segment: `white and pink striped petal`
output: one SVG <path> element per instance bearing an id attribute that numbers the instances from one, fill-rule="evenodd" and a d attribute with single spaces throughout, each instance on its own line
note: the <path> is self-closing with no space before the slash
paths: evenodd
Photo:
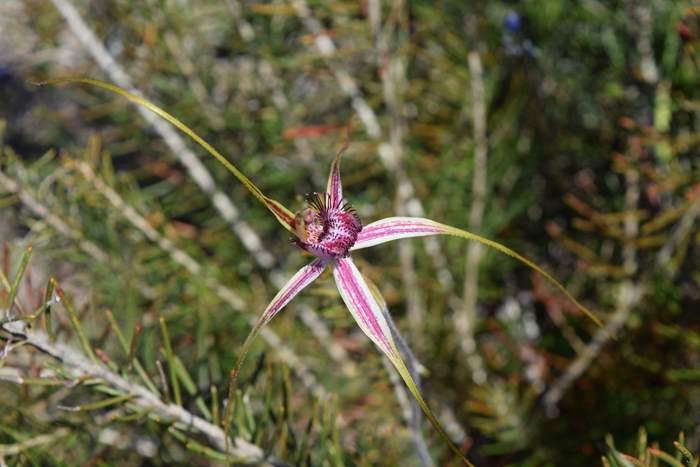
<path id="1" fill-rule="evenodd" d="M 262 328 L 282 310 L 297 294 L 321 275 L 327 265 L 327 261 L 319 258 L 313 261 L 299 270 L 281 289 L 266 308 L 243 343 L 236 365 L 231 372 L 229 387 L 229 401 L 232 401 L 235 389 L 238 374 L 254 340 Z M 228 433 L 233 416 L 232 403 L 228 403 L 226 407 L 223 420 L 225 433 Z"/>
<path id="2" fill-rule="evenodd" d="M 321 275 L 328 263 L 326 260 L 318 258 L 302 268 L 283 286 L 266 308 L 247 337 L 241 349 L 238 361 L 233 373 L 235 378 L 249 350 L 252 343 L 262 327 L 275 317 L 294 297 L 317 278 Z"/>
<path id="3" fill-rule="evenodd" d="M 540 274 L 559 290 L 583 313 L 598 325 L 602 327 L 600 319 L 590 310 L 575 299 L 560 282 L 542 268 L 530 260 L 511 249 L 501 244 L 470 232 L 424 218 L 402 217 L 390 217 L 371 223 L 363 228 L 359 233 L 356 241 L 350 251 L 361 249 L 400 239 L 433 235 L 447 235 L 460 237 L 469 240 L 476 241 L 511 257 L 526 265 Z"/>
<path id="4" fill-rule="evenodd" d="M 441 234 L 447 233 L 442 229 L 443 225 L 428 219 L 405 217 L 390 217 L 372 223 L 363 227 L 362 231 L 359 232 L 357 239 L 351 251 L 373 246 L 390 241 L 407 238 Z"/>
<path id="5" fill-rule="evenodd" d="M 379 295 L 379 291 L 370 287 L 368 282 L 358 270 L 350 257 L 336 259 L 333 268 L 334 277 L 342 298 L 355 320 L 363 331 L 380 349 L 389 359 L 429 420 L 452 450 L 468 465 L 472 465 L 465 457 L 463 453 L 453 444 L 422 396 L 396 345 L 385 317 L 383 313 L 388 313 L 384 300 Z"/>
<path id="6" fill-rule="evenodd" d="M 310 284 L 322 274 L 328 262 L 318 258 L 299 270 L 280 290 L 270 303 L 260 318 L 260 325 L 263 326 L 267 323 L 302 290 Z"/>
<path id="7" fill-rule="evenodd" d="M 392 338 L 390 329 L 384 317 L 382 308 L 374 298 L 368 285 L 350 257 L 337 259 L 334 264 L 333 269 L 335 280 L 342 298 L 354 318 L 364 333 L 386 354 L 391 358 L 397 358 L 396 348 Z"/>

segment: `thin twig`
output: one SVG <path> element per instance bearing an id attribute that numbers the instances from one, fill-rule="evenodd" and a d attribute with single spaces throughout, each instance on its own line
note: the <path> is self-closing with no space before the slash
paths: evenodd
<path id="1" fill-rule="evenodd" d="M 479 233 L 482 229 L 487 190 L 487 150 L 486 102 L 482 60 L 477 50 L 473 50 L 468 53 L 468 64 L 470 73 L 472 118 L 474 153 L 472 185 L 472 197 L 469 215 L 469 230 Z M 477 319 L 478 285 L 478 271 L 483 252 L 483 246 L 476 242 L 470 242 L 467 247 L 463 296 L 463 306 L 455 318 L 455 327 L 460 343 L 461 350 L 466 354 L 472 377 L 477 384 L 484 383 L 486 378 L 482 360 L 478 353 L 474 335 Z M 475 25 L 469 23 L 474 19 L 468 19 L 465 28 L 468 36 L 472 36 L 472 42 L 476 43 Z"/>
<path id="2" fill-rule="evenodd" d="M 389 41 L 391 32 L 387 32 L 386 37 L 376 37 L 379 61 L 387 65 L 382 77 L 384 96 L 390 120 L 390 143 L 396 162 L 389 168 L 398 182 L 396 196 L 396 209 L 398 215 L 406 215 L 405 206 L 408 200 L 402 187 L 408 180 L 402 165 L 405 128 L 406 124 L 404 120 L 403 97 L 406 80 L 404 58 L 401 54 L 389 49 Z M 405 292 L 408 317 L 414 339 L 423 335 L 423 318 L 425 306 L 414 265 L 415 250 L 411 242 L 399 242 L 399 248 L 403 287 Z M 430 467 L 434 465 L 429 453 L 421 425 L 423 415 L 415 399 L 409 394 L 395 370 L 385 357 L 384 364 L 387 369 L 408 426 L 411 431 L 417 457 L 424 467 Z M 386 308 L 385 315 L 401 353 L 416 384 L 420 389 L 420 380 L 417 369 L 417 362 Z M 374 20 L 381 25 L 380 6 L 370 7 L 377 16 Z M 395 1 L 393 8 L 405 11 L 405 3 Z"/>
<path id="3" fill-rule="evenodd" d="M 223 452 L 226 445 L 225 435 L 220 427 L 214 425 L 179 406 L 172 404 L 166 404 L 146 388 L 124 378 L 106 367 L 93 362 L 66 344 L 59 342 L 51 342 L 46 334 L 39 330 L 29 330 L 26 323 L 22 321 L 15 321 L 2 324 L 0 328 L 11 336 L 13 340 L 19 340 L 62 363 L 69 372 L 70 376 L 76 380 L 88 377 L 101 379 L 106 384 L 132 397 L 129 402 L 135 404 L 141 409 L 159 417 L 166 421 L 177 423 L 178 428 L 185 430 L 192 430 L 203 434 L 215 448 Z M 236 457 L 248 461 L 261 462 L 266 465 L 273 465 L 265 461 L 265 456 L 261 448 L 241 438 L 236 438 L 229 442 L 229 452 Z"/>
<path id="4" fill-rule="evenodd" d="M 0 444 L 0 457 L 5 456 L 12 456 L 20 454 L 23 452 L 33 448 L 46 445 L 51 444 L 69 435 L 71 431 L 66 428 L 60 428 L 51 433 L 42 434 L 14 444 Z"/>
<path id="5" fill-rule="evenodd" d="M 687 240 L 691 232 L 692 227 L 700 216 L 700 196 L 698 196 L 686 211 L 678 223 L 666 244 L 659 250 L 656 260 L 657 264 L 666 271 L 670 277 L 674 277 L 677 273 L 679 268 L 679 264 L 674 264 L 670 261 L 675 251 Z"/>
<path id="6" fill-rule="evenodd" d="M 631 282 L 627 282 L 621 287 L 617 302 L 617 311 L 607 321 L 604 327 L 597 330 L 594 336 L 584 349 L 571 364 L 569 364 L 564 372 L 550 387 L 543 398 L 543 405 L 548 416 L 555 417 L 559 412 L 557 406 L 566 392 L 577 379 L 582 376 L 610 339 L 618 334 L 627 321 L 632 310 L 643 298 L 645 291 L 642 287 L 633 285 Z"/>
<path id="7" fill-rule="evenodd" d="M 421 425 L 424 416 L 414 397 L 409 393 L 395 368 L 385 356 L 382 361 L 388 372 L 404 416 L 410 429 L 417 457 L 423 466 L 430 467 L 434 465 L 428 449 Z M 405 362 L 410 374 L 419 390 L 421 390 L 420 365 L 401 334 L 387 309 L 385 307 L 384 315 L 396 343 L 398 349 Z"/>
<path id="8" fill-rule="evenodd" d="M 556 416 L 558 412 L 557 405 L 568 389 L 587 369 L 602 350 L 605 344 L 612 338 L 616 336 L 626 323 L 633 309 L 642 299 L 646 291 L 644 285 L 635 285 L 631 279 L 626 279 L 621 285 L 617 299 L 616 311 L 603 328 L 599 329 L 591 340 L 553 384 L 549 388 L 542 400 L 546 413 L 550 416 Z M 638 217 L 626 216 L 624 226 L 626 242 L 623 248 L 623 266 L 628 277 L 632 277 L 637 271 L 637 248 L 634 239 L 638 237 L 639 225 Z M 639 181 L 639 172 L 634 168 L 630 167 L 625 173 L 626 186 L 625 199 L 625 212 L 634 212 L 637 208 L 640 194 Z"/>

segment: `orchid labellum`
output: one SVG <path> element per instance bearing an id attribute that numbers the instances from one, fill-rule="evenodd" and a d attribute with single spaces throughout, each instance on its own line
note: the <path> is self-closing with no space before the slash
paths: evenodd
<path id="1" fill-rule="evenodd" d="M 350 255 L 352 252 L 395 240 L 433 235 L 449 235 L 477 241 L 514 258 L 541 274 L 572 301 L 578 308 L 598 324 L 600 323 L 593 313 L 573 298 L 560 283 L 536 264 L 501 244 L 466 231 L 427 219 L 411 217 L 390 217 L 376 221 L 364 226 L 351 204 L 344 199 L 339 169 L 342 149 L 336 156 L 332 163 L 325 193 L 312 194 L 307 200 L 308 206 L 295 215 L 280 203 L 264 195 L 253 183 L 222 155 L 187 126 L 165 111 L 141 97 L 108 83 L 84 78 L 61 78 L 44 83 L 76 82 L 93 85 L 121 95 L 159 115 L 189 136 L 224 165 L 271 211 L 283 227 L 295 235 L 295 244 L 316 258 L 291 277 L 265 309 L 243 345 L 238 363 L 232 373 L 232 385 L 253 340 L 261 328 L 271 320 L 298 294 L 320 276 L 326 268 L 330 268 L 343 301 L 361 329 L 393 364 L 429 420 L 455 453 L 466 463 L 471 465 L 461 452 L 454 446 L 421 395 L 398 349 L 384 315 L 384 303 L 358 269 Z"/>

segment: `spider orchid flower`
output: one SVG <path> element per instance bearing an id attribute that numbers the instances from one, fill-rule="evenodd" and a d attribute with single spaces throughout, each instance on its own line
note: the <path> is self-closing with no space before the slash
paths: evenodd
<path id="1" fill-rule="evenodd" d="M 262 327 L 271 321 L 289 302 L 328 268 L 332 271 L 340 296 L 360 328 L 392 363 L 429 420 L 449 446 L 466 464 L 471 465 L 458 448 L 454 446 L 422 396 L 398 349 L 384 314 L 386 304 L 378 291 L 361 273 L 350 256 L 352 252 L 396 240 L 434 235 L 449 235 L 479 242 L 514 258 L 541 274 L 565 295 L 585 314 L 600 326 L 598 318 L 578 301 L 553 277 L 530 260 L 501 244 L 469 232 L 424 218 L 408 217 L 390 217 L 376 221 L 364 226 L 352 205 L 344 198 L 340 174 L 341 149 L 332 162 L 325 193 L 315 193 L 307 198 L 307 206 L 295 215 L 280 203 L 264 195 L 253 183 L 222 155 L 192 130 L 167 112 L 139 96 L 111 84 L 91 79 L 77 78 L 60 78 L 39 84 L 75 82 L 96 86 L 121 95 L 159 115 L 189 136 L 224 165 L 271 211 L 283 227 L 294 234 L 294 244 L 316 257 L 292 276 L 271 301 L 244 342 L 237 365 L 232 372 L 232 387 L 250 346 Z"/>

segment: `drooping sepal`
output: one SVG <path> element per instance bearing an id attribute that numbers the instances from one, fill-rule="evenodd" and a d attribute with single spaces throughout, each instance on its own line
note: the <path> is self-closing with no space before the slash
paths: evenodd
<path id="1" fill-rule="evenodd" d="M 292 212 L 277 201 L 264 195 L 260 189 L 234 165 L 217 150 L 193 130 L 178 119 L 163 109 L 142 97 L 118 86 L 103 81 L 86 78 L 77 78 L 65 77 L 34 83 L 38 85 L 44 85 L 70 83 L 77 83 L 95 86 L 122 96 L 135 104 L 147 109 L 171 124 L 194 141 L 223 165 L 261 202 L 271 211 L 283 227 L 292 232 L 294 216 Z"/>
<path id="2" fill-rule="evenodd" d="M 349 257 L 337 259 L 334 264 L 333 269 L 334 276 L 343 301 L 362 330 L 372 341 L 390 360 L 425 414 L 428 419 L 451 449 L 468 465 L 472 465 L 451 441 L 439 422 L 423 398 L 400 353 L 392 336 L 390 328 L 384 316 L 383 306 L 379 303 L 384 300 L 377 300 L 374 295 L 377 291 L 372 289 Z"/>
<path id="3" fill-rule="evenodd" d="M 509 256 L 526 265 L 540 274 L 559 290 L 583 313 L 598 325 L 602 327 L 600 319 L 589 309 L 576 300 L 560 282 L 542 268 L 530 260 L 511 249 L 497 242 L 458 228 L 439 223 L 425 218 L 403 217 L 390 217 L 371 223 L 363 228 L 359 233 L 356 241 L 351 251 L 361 249 L 395 240 L 433 235 L 449 235 L 475 241 Z"/>
<path id="4" fill-rule="evenodd" d="M 248 336 L 245 341 L 240 352 L 238 363 L 236 367 L 236 373 L 239 368 L 249 349 L 250 345 L 262 327 L 270 321 L 302 290 L 320 276 L 327 264 L 327 260 L 317 259 L 302 268 L 282 287 L 263 312 Z"/>
<path id="5" fill-rule="evenodd" d="M 225 433 L 228 433 L 228 429 L 231 422 L 232 413 L 232 407 L 231 402 L 233 399 L 236 379 L 249 350 L 255 338 L 263 327 L 271 320 L 300 292 L 322 274 L 328 262 L 322 259 L 317 259 L 299 270 L 279 291 L 263 312 L 244 342 L 239 354 L 239 357 L 235 367 L 231 372 L 229 387 L 229 400 L 223 420 Z"/>

